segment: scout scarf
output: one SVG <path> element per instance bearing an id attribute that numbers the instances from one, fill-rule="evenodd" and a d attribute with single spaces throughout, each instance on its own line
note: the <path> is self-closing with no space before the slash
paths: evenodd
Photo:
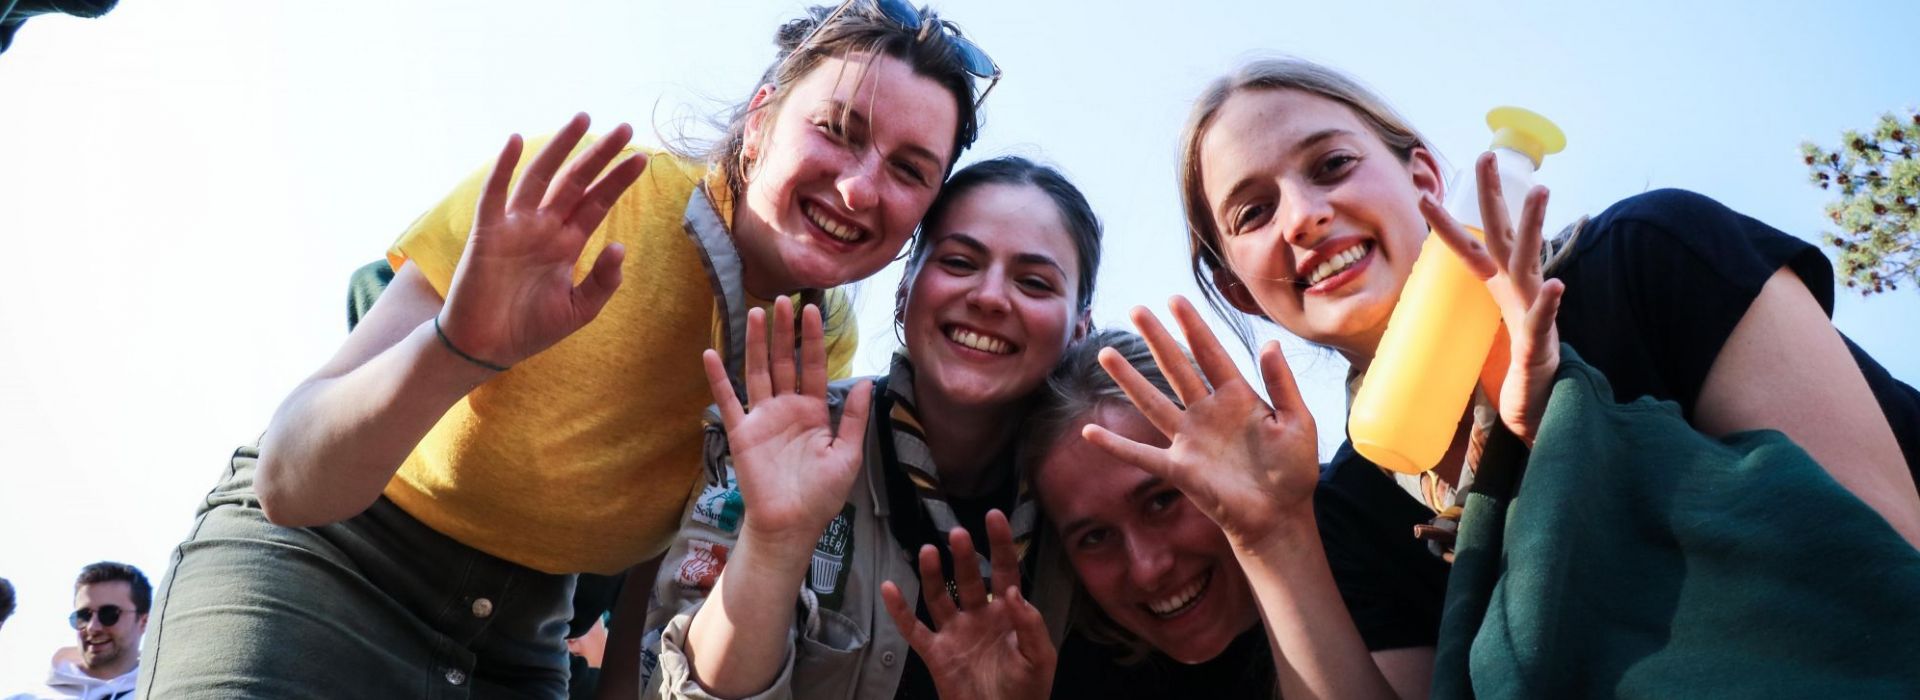
<path id="1" fill-rule="evenodd" d="M 877 430 L 889 500 L 896 512 L 889 519 L 890 530 L 913 562 L 921 545 L 931 544 L 940 552 L 943 566 L 951 571 L 952 558 L 946 533 L 961 525 L 943 490 L 914 404 L 913 367 L 904 353 L 894 355 L 889 374 L 874 386 L 876 407 L 871 428 Z M 1007 514 L 1017 554 L 1022 560 L 1024 570 L 1038 512 L 1025 479 L 1016 473 L 1008 475 L 1011 488 L 995 488 L 995 494 L 1012 493 L 1005 501 L 994 505 Z M 988 580 L 990 591 L 1007 584 L 990 580 L 991 569 L 984 548 L 979 561 L 982 578 Z M 1014 462 L 1010 456 L 1001 463 Z"/>

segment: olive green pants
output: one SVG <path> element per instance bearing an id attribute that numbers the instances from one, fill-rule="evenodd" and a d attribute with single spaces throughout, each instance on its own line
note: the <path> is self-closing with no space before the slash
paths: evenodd
<path id="1" fill-rule="evenodd" d="M 565 697 L 569 657 L 564 643 L 575 577 L 542 573 L 481 552 L 430 529 L 384 498 L 355 518 L 321 527 L 287 528 L 267 522 L 252 488 L 256 449 L 237 450 L 220 484 L 209 494 L 186 541 L 177 548 L 154 605 L 144 647 L 138 697 L 413 698 Z"/>

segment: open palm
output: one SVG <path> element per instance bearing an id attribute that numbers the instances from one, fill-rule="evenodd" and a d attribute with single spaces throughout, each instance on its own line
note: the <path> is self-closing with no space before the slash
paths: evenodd
<path id="1" fill-rule="evenodd" d="M 631 156 L 601 175 L 630 139 L 631 128 L 622 124 L 559 170 L 588 128 L 588 118 L 582 113 L 569 122 L 534 159 L 509 193 L 509 185 L 523 146 L 516 134 L 501 151 L 480 195 L 469 240 L 454 274 L 440 318 L 444 333 L 456 347 L 491 364 L 512 365 L 545 349 L 592 321 L 621 283 L 620 266 L 625 249 L 611 243 L 596 257 L 589 273 L 576 285 L 573 272 L 591 235 L 622 194 L 646 168 L 645 156 Z"/>
<path id="2" fill-rule="evenodd" d="M 1172 442 L 1168 448 L 1153 447 L 1124 438 L 1098 425 L 1088 425 L 1083 435 L 1096 446 L 1175 485 L 1238 545 L 1252 550 L 1301 513 L 1309 511 L 1318 476 L 1316 428 L 1277 344 L 1270 342 L 1260 351 L 1260 367 L 1274 406 L 1264 401 L 1244 379 L 1221 344 L 1187 299 L 1175 297 L 1171 304 L 1172 313 L 1193 347 L 1194 359 L 1191 363 L 1176 341 L 1149 311 L 1137 307 L 1131 316 L 1150 347 L 1156 363 L 1186 408 L 1166 397 L 1112 349 L 1103 350 L 1099 360 L 1139 411 Z"/>
<path id="3" fill-rule="evenodd" d="M 1501 311 L 1508 343 L 1504 368 L 1490 365 L 1483 375 L 1500 378 L 1497 390 L 1490 392 L 1496 399 L 1502 420 L 1508 429 L 1530 446 L 1538 430 L 1559 361 L 1559 345 L 1555 320 L 1565 285 L 1558 280 L 1544 280 L 1541 256 L 1543 245 L 1542 231 L 1548 194 L 1544 187 L 1535 187 L 1527 194 L 1518 228 L 1512 225 L 1504 199 L 1494 154 L 1485 152 L 1476 163 L 1480 205 L 1485 239 L 1483 246 L 1433 198 L 1422 199 L 1421 208 L 1432 227 L 1478 277 L 1484 280 Z M 1503 354 L 1495 351 L 1488 362 L 1499 363 Z"/>
<path id="4" fill-rule="evenodd" d="M 756 539 L 810 548 L 823 529 L 840 510 L 860 466 L 871 393 L 871 383 L 861 382 L 850 390 L 837 431 L 832 421 L 826 395 L 826 356 L 819 308 L 808 305 L 802 315 L 799 369 L 796 373 L 793 307 L 784 296 L 775 302 L 771 353 L 767 341 L 767 316 L 760 308 L 748 312 L 745 381 L 749 402 L 743 409 L 717 353 L 709 349 L 704 358 L 711 391 L 721 413 L 746 514 L 742 528 Z"/>
<path id="5" fill-rule="evenodd" d="M 1003 700 L 1048 697 L 1058 659 L 1041 614 L 1019 593 L 1019 563 L 1005 514 L 993 509 L 987 516 L 992 584 L 1001 595 L 988 596 L 970 534 L 958 527 L 948 534 L 953 559 L 955 595 L 949 595 L 937 550 L 931 545 L 924 545 L 918 555 L 922 597 L 934 624 L 933 628 L 919 621 L 894 582 L 882 583 L 882 598 L 896 626 L 928 668 L 940 697 L 947 700 Z"/>

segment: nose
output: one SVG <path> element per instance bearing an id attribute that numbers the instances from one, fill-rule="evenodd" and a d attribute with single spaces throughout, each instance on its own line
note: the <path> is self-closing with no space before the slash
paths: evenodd
<path id="1" fill-rule="evenodd" d="M 1138 536 L 1128 536 L 1127 541 L 1129 560 L 1129 576 L 1136 589 L 1144 591 L 1155 591 L 1162 588 L 1172 570 L 1173 557 L 1168 548 L 1156 537 L 1149 535 L 1144 537 Z"/>
<path id="2" fill-rule="evenodd" d="M 1326 236 L 1333 219 L 1333 209 L 1325 191 L 1321 188 L 1308 185 L 1283 185 L 1278 214 L 1282 235 L 1289 244 L 1301 248 L 1312 248 Z"/>
<path id="3" fill-rule="evenodd" d="M 880 167 L 880 155 L 875 151 L 869 150 L 862 153 L 844 169 L 836 183 L 837 189 L 849 211 L 860 211 L 874 207 L 878 200 L 878 179 Z"/>
<path id="4" fill-rule="evenodd" d="M 995 314 L 1003 314 L 1008 312 L 1011 306 L 1006 287 L 1008 280 L 1004 271 L 997 266 L 991 266 L 977 278 L 978 282 L 969 291 L 967 297 L 968 303 L 983 312 Z"/>

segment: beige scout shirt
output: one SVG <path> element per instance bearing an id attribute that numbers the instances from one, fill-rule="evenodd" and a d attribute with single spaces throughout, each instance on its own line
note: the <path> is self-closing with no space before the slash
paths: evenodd
<path id="1" fill-rule="evenodd" d="M 869 427 L 863 469 L 854 482 L 842 511 L 821 534 L 802 590 L 796 592 L 796 623 L 788 633 L 788 657 L 771 687 L 752 698 L 770 700 L 829 698 L 894 698 L 910 649 L 883 607 L 879 583 L 893 580 L 908 600 L 918 600 L 920 580 L 901 543 L 892 536 L 881 452 L 876 442 L 885 431 Z M 642 666 L 643 697 L 707 699 L 713 697 L 695 681 L 684 650 L 692 618 L 710 593 L 736 541 L 744 511 L 717 411 L 708 408 L 703 490 L 688 503 L 678 536 L 661 564 L 654 590 L 655 601 L 647 617 Z M 1072 593 L 1071 579 L 1049 527 L 1037 528 L 1032 556 L 1039 557 L 1031 591 L 1022 591 L 1042 613 L 1056 648 L 1064 637 Z M 838 422 L 842 400 L 855 381 L 846 379 L 829 386 L 831 420 Z M 889 419 L 877 411 L 871 420 Z"/>

